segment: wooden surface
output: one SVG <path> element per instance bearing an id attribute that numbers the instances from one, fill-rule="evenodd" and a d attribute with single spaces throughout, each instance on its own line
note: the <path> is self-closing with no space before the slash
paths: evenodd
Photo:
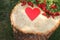
<path id="1" fill-rule="evenodd" d="M 9 16 L 12 9 L 14 7 L 18 1 L 19 0 L 0 0 L 0 40 L 14 40 L 12 28 L 10 22 L 10 18 L 9 17 L 11 16 Z M 60 25 L 59 28 L 53 33 L 49 39 L 50 40 L 60 40 Z"/>

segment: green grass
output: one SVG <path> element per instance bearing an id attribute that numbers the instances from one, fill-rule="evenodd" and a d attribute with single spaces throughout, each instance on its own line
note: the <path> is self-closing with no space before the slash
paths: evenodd
<path id="1" fill-rule="evenodd" d="M 14 40 L 12 29 L 10 22 L 10 14 L 12 9 L 17 2 L 19 0 L 0 0 L 0 40 Z"/>
<path id="2" fill-rule="evenodd" d="M 10 22 L 10 14 L 12 9 L 16 4 L 18 1 L 19 0 L 0 0 L 0 40 L 14 40 L 12 28 Z M 53 34 L 49 39 L 50 40 L 60 40 L 60 26 Z"/>

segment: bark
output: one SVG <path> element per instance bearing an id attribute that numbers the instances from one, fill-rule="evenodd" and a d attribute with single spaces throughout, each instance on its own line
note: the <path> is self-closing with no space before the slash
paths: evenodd
<path id="1" fill-rule="evenodd" d="M 48 38 L 43 34 L 40 35 L 36 34 L 26 34 L 19 31 L 17 29 L 13 28 L 14 34 L 14 38 L 17 40 L 48 40 Z"/>

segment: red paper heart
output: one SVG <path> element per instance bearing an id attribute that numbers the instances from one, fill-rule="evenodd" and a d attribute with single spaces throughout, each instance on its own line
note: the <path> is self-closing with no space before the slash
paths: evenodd
<path id="1" fill-rule="evenodd" d="M 29 7 L 27 7 L 25 11 L 29 18 L 33 21 L 40 13 L 40 9 L 36 8 L 33 9 Z"/>

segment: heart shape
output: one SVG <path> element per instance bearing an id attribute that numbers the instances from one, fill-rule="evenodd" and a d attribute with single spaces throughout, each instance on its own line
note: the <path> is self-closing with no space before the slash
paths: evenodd
<path id="1" fill-rule="evenodd" d="M 25 10 L 25 11 L 29 18 L 33 21 L 40 13 L 40 9 L 39 8 L 35 8 L 33 9 L 29 7 L 28 6 Z"/>

